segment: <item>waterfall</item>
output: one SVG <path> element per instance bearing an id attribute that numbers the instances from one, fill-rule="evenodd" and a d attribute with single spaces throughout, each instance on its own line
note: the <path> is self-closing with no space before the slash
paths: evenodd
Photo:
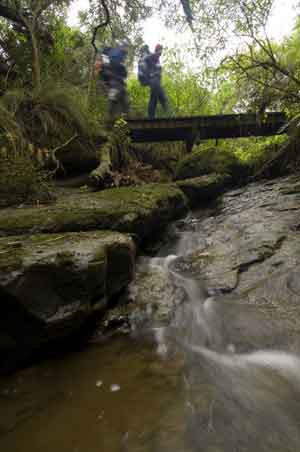
<path id="1" fill-rule="evenodd" d="M 187 430 L 193 450 L 205 452 L 209 450 L 224 451 L 295 452 L 300 450 L 300 360 L 297 356 L 283 351 L 255 349 L 246 353 L 236 353 L 235 344 L 228 341 L 231 326 L 239 322 L 245 334 L 249 333 L 249 341 L 255 341 L 255 337 L 266 333 L 270 324 L 268 318 L 260 318 L 255 309 L 237 305 L 232 300 L 226 301 L 226 297 L 213 297 L 206 293 L 199 281 L 175 271 L 173 263 L 180 256 L 184 256 L 196 249 L 200 241 L 197 226 L 191 231 L 180 230 L 179 238 L 172 247 L 168 246 L 168 255 L 150 259 L 149 265 L 153 265 L 166 272 L 174 285 L 184 290 L 187 296 L 187 302 L 178 307 L 170 327 L 155 328 L 155 336 L 158 354 L 165 356 L 175 348 L 184 356 L 184 380 L 186 392 Z M 204 411 L 202 395 L 208 388 L 210 392 L 204 399 L 208 406 Z"/>

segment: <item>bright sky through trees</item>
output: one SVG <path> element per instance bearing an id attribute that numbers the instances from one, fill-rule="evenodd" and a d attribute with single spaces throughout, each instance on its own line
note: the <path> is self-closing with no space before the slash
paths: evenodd
<path id="1" fill-rule="evenodd" d="M 162 20 L 158 17 L 152 17 L 145 22 L 144 27 L 144 40 L 150 47 L 153 50 L 156 44 L 160 43 L 169 48 L 176 48 L 182 50 L 181 57 L 187 68 L 199 69 L 199 64 L 198 59 L 194 59 L 194 55 L 184 50 L 191 47 L 191 31 L 180 33 L 176 32 L 165 27 Z M 269 22 L 268 31 L 269 37 L 280 41 L 283 37 L 291 32 L 296 18 L 296 6 L 300 0 L 276 0 L 274 10 Z M 69 23 L 72 25 L 78 25 L 78 11 L 82 10 L 87 8 L 89 4 L 88 0 L 75 0 L 69 10 Z M 224 51 L 217 55 L 216 53 L 216 61 L 219 61 L 224 55 Z M 236 47 L 235 40 L 231 42 L 229 48 L 233 51 Z"/>
<path id="2" fill-rule="evenodd" d="M 295 7 L 298 2 L 297 0 L 277 0 L 272 17 L 270 21 L 268 30 L 271 38 L 281 39 L 285 35 L 290 32 L 295 21 L 296 13 Z M 145 22 L 144 31 L 144 35 L 145 41 L 152 47 L 158 42 L 166 42 L 166 40 L 170 46 L 170 42 L 180 45 L 182 41 L 182 35 L 179 37 L 174 33 L 166 29 L 159 18 L 152 18 Z M 75 0 L 72 4 L 69 10 L 69 23 L 72 25 L 78 25 L 78 11 L 88 8 L 88 0 Z"/>

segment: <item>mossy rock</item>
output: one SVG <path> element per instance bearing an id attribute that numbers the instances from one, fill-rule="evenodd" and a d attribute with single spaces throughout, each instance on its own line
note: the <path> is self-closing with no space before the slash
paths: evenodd
<path id="1" fill-rule="evenodd" d="M 104 310 L 109 299 L 126 287 L 133 278 L 135 262 L 135 247 L 132 238 L 128 235 L 107 231 L 95 231 L 93 232 L 57 234 L 39 234 L 31 236 L 4 237 L 0 239 L 0 307 L 1 311 L 0 322 L 0 362 L 5 361 L 5 350 L 10 354 L 12 348 L 24 352 L 29 352 L 54 339 L 66 335 L 82 326 L 93 313 Z"/>
<path id="2" fill-rule="evenodd" d="M 217 174 L 213 173 L 211 174 L 194 178 L 181 180 L 177 181 L 177 184 L 187 197 L 192 207 L 204 205 L 212 201 L 225 191 L 226 187 L 230 184 L 232 179 L 230 175 L 224 174 Z"/>
<path id="3" fill-rule="evenodd" d="M 241 176 L 241 171 L 243 174 L 245 170 L 244 166 L 236 156 L 232 152 L 216 147 L 197 151 L 184 158 L 178 163 L 175 174 L 175 178 L 178 180 L 198 177 L 204 175 L 214 173 L 231 175 L 234 181 L 239 180 Z"/>
<path id="4" fill-rule="evenodd" d="M 50 233 L 84 231 L 88 231 L 100 229 L 106 229 L 136 234 L 142 240 L 147 238 L 187 211 L 187 201 L 182 191 L 174 184 L 148 184 L 137 187 L 128 187 L 116 188 L 100 192 L 78 193 L 58 199 L 54 204 L 46 206 L 3 209 L 0 216 L 0 235 L 15 235 L 31 233 Z"/>

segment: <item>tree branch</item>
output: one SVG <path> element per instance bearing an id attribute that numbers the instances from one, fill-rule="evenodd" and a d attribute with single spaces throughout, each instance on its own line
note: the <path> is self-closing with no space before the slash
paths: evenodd
<path id="1" fill-rule="evenodd" d="M 77 133 L 75 134 L 64 143 L 55 148 L 50 151 L 55 154 L 56 154 L 56 152 L 66 147 L 73 141 L 79 137 L 79 136 Z"/>
<path id="2" fill-rule="evenodd" d="M 3 1 L 0 1 L 0 16 L 13 22 L 24 25 L 24 23 L 20 15 L 18 10 L 8 7 L 3 4 Z"/>
<path id="3" fill-rule="evenodd" d="M 95 56 L 98 51 L 98 49 L 95 42 L 96 42 L 96 37 L 99 29 L 106 26 L 110 23 L 110 15 L 108 7 L 105 0 L 100 0 L 105 13 L 105 21 L 99 24 L 94 28 L 92 38 L 91 43 L 95 51 Z"/>
<path id="4" fill-rule="evenodd" d="M 254 76 L 249 72 L 254 67 L 247 66 L 249 67 L 244 67 L 238 60 L 233 57 L 229 57 L 228 59 L 240 69 L 242 73 L 244 73 L 249 80 L 251 80 L 261 86 L 270 88 L 282 94 L 287 95 L 294 99 L 298 104 L 299 102 L 299 96 L 290 92 L 287 91 L 287 90 L 274 85 L 270 86 L 270 84 L 257 78 Z M 263 64 L 259 65 L 264 69 L 266 69 Z"/>

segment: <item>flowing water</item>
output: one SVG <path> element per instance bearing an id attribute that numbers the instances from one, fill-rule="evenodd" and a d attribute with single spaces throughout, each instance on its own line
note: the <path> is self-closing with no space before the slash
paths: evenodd
<path id="1" fill-rule="evenodd" d="M 268 330 L 269 322 L 254 307 L 240 306 L 224 296 L 214 293 L 207 293 L 201 281 L 175 269 L 177 257 L 186 255 L 204 247 L 205 238 L 201 232 L 201 217 L 196 215 L 178 223 L 172 240 L 162 248 L 156 257 L 141 259 L 139 266 L 145 272 L 156 269 L 177 289 L 181 299 L 169 325 L 159 322 L 151 322 L 141 327 L 137 316 L 136 327 L 131 335 L 112 338 L 104 344 L 91 346 L 58 356 L 17 372 L 13 377 L 1 379 L 0 385 L 0 452 L 196 452 L 242 452 L 246 451 L 269 452 L 300 451 L 300 360 L 295 354 L 282 350 L 265 349 L 263 338 L 276 334 Z M 169 296 L 161 289 L 161 300 Z"/>

